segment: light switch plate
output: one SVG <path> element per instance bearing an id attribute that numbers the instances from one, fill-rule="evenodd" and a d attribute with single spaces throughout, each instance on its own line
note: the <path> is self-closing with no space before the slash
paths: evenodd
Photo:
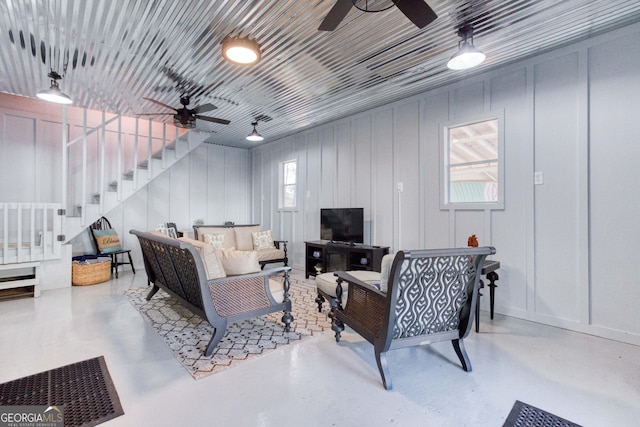
<path id="1" fill-rule="evenodd" d="M 544 179 L 543 172 L 541 171 L 537 171 L 535 172 L 534 173 L 534 184 L 536 185 L 540 185 L 544 184 Z"/>

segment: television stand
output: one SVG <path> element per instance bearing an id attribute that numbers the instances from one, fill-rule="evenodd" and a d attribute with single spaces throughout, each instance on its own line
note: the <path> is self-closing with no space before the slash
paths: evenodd
<path id="1" fill-rule="evenodd" d="M 350 271 L 357 270 L 380 271 L 382 258 L 384 255 L 389 253 L 389 247 L 377 246 L 371 246 L 346 242 L 341 243 L 323 240 L 317 241 L 305 241 L 305 277 L 316 276 L 323 273 L 334 271 Z"/>

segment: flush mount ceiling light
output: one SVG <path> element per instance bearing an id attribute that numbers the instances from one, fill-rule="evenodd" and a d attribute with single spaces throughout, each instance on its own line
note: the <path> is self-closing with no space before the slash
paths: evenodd
<path id="1" fill-rule="evenodd" d="M 253 127 L 253 131 L 245 138 L 249 141 L 262 141 L 264 140 L 263 136 L 259 134 L 256 128 L 256 127 L 258 123 L 259 122 L 256 121 L 252 122 Z"/>
<path id="2" fill-rule="evenodd" d="M 462 38 L 458 46 L 458 50 L 450 59 L 447 64 L 447 68 L 454 70 L 463 70 L 475 67 L 480 64 L 485 60 L 486 56 L 482 51 L 474 47 L 473 42 L 473 27 L 470 25 L 466 25 L 458 29 L 458 36 Z"/>
<path id="3" fill-rule="evenodd" d="M 253 65 L 258 63 L 261 59 L 261 49 L 257 42 L 254 41 L 247 38 L 235 37 L 231 37 L 227 36 L 222 42 L 222 53 L 224 58 L 228 61 L 236 64 L 245 65 Z"/>
<path id="4" fill-rule="evenodd" d="M 71 98 L 66 94 L 60 90 L 57 80 L 63 79 L 57 72 L 53 71 L 48 72 L 48 76 L 51 80 L 51 85 L 49 89 L 39 91 L 36 96 L 40 99 L 50 102 L 62 104 L 72 104 L 73 102 Z"/>

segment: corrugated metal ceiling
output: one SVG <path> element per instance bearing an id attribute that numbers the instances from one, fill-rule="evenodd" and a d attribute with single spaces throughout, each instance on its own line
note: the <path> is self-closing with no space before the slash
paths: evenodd
<path id="1" fill-rule="evenodd" d="M 46 76 L 50 66 L 61 73 L 68 64 L 60 87 L 73 98 L 77 106 L 129 115 L 144 112 L 162 111 L 162 107 L 141 99 L 145 96 L 179 108 L 182 93 L 192 94 L 192 106 L 213 102 L 219 109 L 207 114 L 232 121 L 228 126 L 198 121 L 198 128 L 213 132 L 208 142 L 241 147 L 254 146 L 244 139 L 256 117 L 263 116 L 258 128 L 267 142 L 328 121 L 394 101 L 468 76 L 471 72 L 456 72 L 446 69 L 447 60 L 455 51 L 458 43 L 457 28 L 465 23 L 474 24 L 474 44 L 487 54 L 488 60 L 472 73 L 508 63 L 611 29 L 640 21 L 640 1 L 636 0 L 496 0 L 462 1 L 426 0 L 438 15 L 438 19 L 420 31 L 395 6 L 381 13 L 364 13 L 353 8 L 335 32 L 323 32 L 316 29 L 336 1 L 256 0 L 231 1 L 185 0 L 6 0 L 0 2 L 0 91 L 31 97 L 50 84 Z M 226 35 L 248 36 L 262 45 L 263 59 L 256 67 L 241 67 L 224 62 L 219 45 Z"/>

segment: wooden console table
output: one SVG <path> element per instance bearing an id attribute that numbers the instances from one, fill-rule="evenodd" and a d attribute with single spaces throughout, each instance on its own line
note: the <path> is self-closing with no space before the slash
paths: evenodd
<path id="1" fill-rule="evenodd" d="M 500 268 L 500 262 L 493 260 L 485 260 L 481 271 L 481 275 L 485 276 L 488 281 L 489 281 L 488 286 L 490 290 L 490 318 L 493 319 L 494 317 L 495 289 L 498 286 L 494 283 L 500 278 L 496 271 Z M 482 296 L 481 289 L 484 288 L 484 282 L 481 278 L 480 282 L 475 313 L 475 326 L 476 332 L 479 332 L 480 302 L 480 297 Z"/>
<path id="2" fill-rule="evenodd" d="M 353 245 L 345 244 L 335 244 L 328 241 L 321 240 L 319 241 L 309 241 L 305 242 L 305 277 L 316 276 L 322 273 L 334 271 L 343 271 L 364 270 L 380 272 L 382 257 L 389 252 L 389 247 L 373 246 L 358 244 Z"/>

